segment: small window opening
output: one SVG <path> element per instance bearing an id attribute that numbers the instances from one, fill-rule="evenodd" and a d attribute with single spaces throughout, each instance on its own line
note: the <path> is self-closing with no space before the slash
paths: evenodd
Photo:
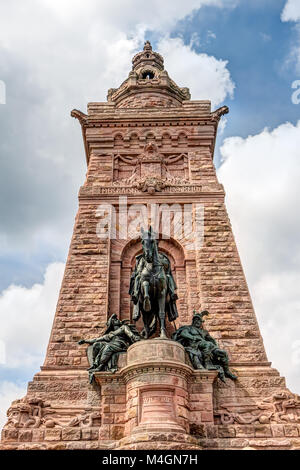
<path id="1" fill-rule="evenodd" d="M 142 79 L 153 79 L 154 77 L 154 73 L 151 71 L 146 71 L 142 73 Z"/>

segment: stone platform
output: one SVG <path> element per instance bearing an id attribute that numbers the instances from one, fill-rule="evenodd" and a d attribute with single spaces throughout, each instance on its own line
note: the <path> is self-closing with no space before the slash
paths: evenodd
<path id="1" fill-rule="evenodd" d="M 247 367 L 240 365 L 233 368 L 239 379 L 234 383 L 228 380 L 225 385 L 216 378 L 217 371 L 193 370 L 183 347 L 177 342 L 155 339 L 134 343 L 119 359 L 119 369 L 116 373 L 96 372 L 94 384 L 88 384 L 88 371 L 42 369 L 30 384 L 25 399 L 14 401 L 8 412 L 8 421 L 2 432 L 1 449 L 241 449 L 250 447 L 254 449 L 300 449 L 300 410 L 299 397 L 290 393 L 285 387 L 284 381 L 275 370 L 266 365 Z"/>
<path id="2" fill-rule="evenodd" d="M 102 372 L 95 373 L 94 383 L 89 386 L 87 372 L 57 371 L 44 370 L 35 376 L 34 380 L 30 385 L 26 399 L 14 401 L 8 413 L 9 420 L 2 432 L 2 449 L 149 449 L 153 448 L 166 449 L 202 449 L 198 439 L 190 435 L 190 420 L 191 416 L 200 422 L 213 424 L 213 383 L 217 375 L 217 371 L 195 371 L 187 362 L 187 357 L 183 347 L 179 343 L 169 340 L 154 339 L 135 343 L 119 359 L 119 369 L 116 373 Z M 87 405 L 84 409 L 74 406 L 68 392 L 61 394 L 60 381 L 76 390 L 88 388 Z M 190 409 L 190 400 L 194 400 L 193 410 Z M 55 384 L 56 394 L 52 390 L 51 383 Z"/>

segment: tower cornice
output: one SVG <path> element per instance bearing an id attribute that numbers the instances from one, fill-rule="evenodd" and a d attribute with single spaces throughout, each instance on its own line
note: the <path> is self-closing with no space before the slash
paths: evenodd
<path id="1" fill-rule="evenodd" d="M 202 100 L 200 101 L 185 101 L 181 107 L 172 108 L 137 110 L 131 111 L 117 108 L 111 104 L 107 107 L 107 103 L 89 103 L 88 108 L 88 115 L 76 109 L 71 111 L 71 116 L 79 120 L 81 124 L 87 163 L 89 163 L 91 149 L 91 145 L 100 144 L 105 147 L 113 147 L 113 137 L 106 135 L 94 134 L 90 132 L 94 128 L 114 128 L 122 133 L 125 141 L 128 133 L 131 133 L 134 129 L 143 128 L 154 128 L 158 130 L 160 134 L 172 129 L 173 138 L 176 142 L 176 133 L 174 129 L 178 128 L 178 133 L 183 131 L 184 127 L 187 131 L 187 138 L 190 146 L 198 145 L 202 142 L 210 147 L 212 158 L 213 156 L 218 125 L 221 117 L 229 112 L 228 106 L 222 106 L 211 113 L 210 106 L 210 101 Z M 195 128 L 191 131 L 191 127 Z"/>

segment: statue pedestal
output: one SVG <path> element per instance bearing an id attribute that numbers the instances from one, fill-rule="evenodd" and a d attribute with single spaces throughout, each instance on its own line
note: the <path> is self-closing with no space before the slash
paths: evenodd
<path id="1" fill-rule="evenodd" d="M 130 346 L 126 354 L 121 358 L 119 365 L 120 369 L 116 374 L 100 373 L 95 374 L 96 381 L 101 385 L 103 398 L 106 402 L 110 399 L 104 395 L 106 384 L 110 377 L 115 383 L 119 383 L 124 395 L 124 437 L 119 440 L 118 448 L 122 449 L 153 448 L 160 448 L 199 449 L 199 442 L 190 435 L 190 426 L 195 424 L 194 413 L 201 423 L 213 423 L 213 411 L 212 398 L 213 382 L 217 375 L 217 371 L 196 371 L 187 363 L 185 350 L 177 341 L 154 339 L 140 341 Z M 104 423 L 110 419 L 114 422 L 110 406 L 107 420 L 103 413 Z M 191 399 L 195 400 L 191 409 Z M 107 408 L 104 404 L 103 411 Z"/>
<path id="2" fill-rule="evenodd" d="M 170 340 L 153 339 L 141 341 L 134 344 L 127 351 L 127 365 L 122 371 L 126 382 L 127 396 L 127 412 L 129 419 L 127 423 L 128 434 L 138 434 L 146 431 L 188 433 L 188 419 L 186 411 L 186 406 L 188 399 L 188 378 L 191 373 L 190 367 L 185 364 L 185 350 L 180 344 Z"/>

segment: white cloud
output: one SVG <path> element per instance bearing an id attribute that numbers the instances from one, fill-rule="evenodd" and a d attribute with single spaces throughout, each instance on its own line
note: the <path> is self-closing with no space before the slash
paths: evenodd
<path id="1" fill-rule="evenodd" d="M 233 0 L 187 0 L 183 2 L 182 0 L 148 0 L 142 4 L 136 0 L 114 0 L 110 2 L 101 3 L 101 8 L 99 8 L 99 0 L 85 0 L 84 9 L 81 0 L 72 0 L 72 8 L 70 9 L 70 0 L 42 0 L 42 3 L 54 12 L 63 22 L 71 22 L 76 18 L 89 17 L 93 15 L 101 15 L 106 22 L 108 21 L 117 25 L 122 28 L 132 27 L 137 24 L 143 24 L 147 23 L 149 29 L 165 30 L 170 28 L 181 18 L 204 6 L 212 6 L 222 8 L 225 6 L 233 7 L 238 2 Z"/>
<path id="2" fill-rule="evenodd" d="M 39 366 L 43 363 L 44 357 L 50 334 L 64 268 L 64 263 L 52 263 L 47 267 L 44 278 L 44 284 L 35 284 L 31 288 L 27 288 L 20 286 L 12 285 L 2 292 L 0 299 L 0 322 L 1 326 L 0 339 L 5 345 L 5 350 L 6 364 L 0 367 L 9 368 L 23 369 L 35 367 L 38 371 Z"/>
<path id="3" fill-rule="evenodd" d="M 44 283 L 34 285 L 30 288 L 12 285 L 1 293 L 0 300 L 0 346 L 3 346 L 2 357 L 5 361 L 0 361 L 0 371 L 4 377 L 9 371 L 10 377 L 14 376 L 17 382 L 5 380 L 0 381 L 0 430 L 6 421 L 6 411 L 13 400 L 22 398 L 26 393 L 27 383 L 19 383 L 17 378 L 32 370 L 37 372 L 43 363 L 50 334 L 63 273 L 64 263 L 52 263 L 47 267 L 44 277 Z"/>
<path id="4" fill-rule="evenodd" d="M 7 89 L 7 103 L 0 130 L 0 151 L 2 155 L 0 177 L 1 190 L 0 209 L 2 216 L 0 232 L 2 254 L 10 256 L 12 252 L 29 253 L 48 250 L 63 256 L 61 235 L 71 227 L 77 204 L 77 192 L 84 179 L 85 161 L 81 133 L 77 122 L 69 117 L 69 112 L 73 107 L 85 111 L 88 101 L 104 101 L 109 88 L 118 87 L 127 76 L 131 68 L 131 58 L 143 45 L 146 30 L 151 32 L 152 39 L 162 38 L 159 47 L 165 51 L 166 67 L 170 74 L 182 86 L 190 87 L 194 99 L 211 99 L 215 105 L 233 93 L 233 85 L 226 62 L 204 54 L 196 54 L 190 45 L 184 45 L 180 39 L 169 39 L 169 33 L 176 22 L 205 5 L 210 5 L 217 8 L 234 7 L 238 0 L 174 0 L 154 0 L 141 3 L 136 0 L 101 2 L 97 0 L 78 1 L 60 0 L 29 0 L 25 3 L 17 0 L 1 3 L 0 25 L 1 37 L 0 61 Z M 178 70 L 178 63 L 185 63 L 185 70 Z"/>
<path id="5" fill-rule="evenodd" d="M 248 282 L 269 358 L 279 370 L 281 374 L 287 376 L 288 383 L 295 392 L 300 392 L 300 374 L 296 359 L 298 355 L 298 343 L 300 339 L 300 250 L 299 243 L 300 221 L 299 211 L 300 191 L 300 172 L 299 159 L 300 137 L 300 121 L 295 125 L 285 123 L 272 130 L 265 129 L 259 134 L 245 138 L 236 137 L 226 138 L 220 150 L 224 162 L 218 171 L 219 179 L 224 185 L 226 193 L 226 202 Z"/>
<path id="6" fill-rule="evenodd" d="M 179 86 L 187 86 L 190 88 L 192 99 L 211 99 L 213 108 L 223 102 L 227 96 L 232 97 L 235 86 L 230 76 L 230 72 L 227 68 L 227 61 L 217 59 L 204 53 L 198 54 L 191 48 L 191 45 L 184 45 L 182 38 L 169 38 L 165 37 L 159 42 L 158 47 L 159 52 L 165 57 L 165 65 L 170 76 L 176 81 Z M 178 64 L 184 64 L 184 67 L 178 67 Z"/>
<path id="7" fill-rule="evenodd" d="M 300 394 L 300 374 L 299 370 L 300 358 L 300 297 L 299 293 L 300 277 L 299 269 L 296 271 L 286 272 L 278 270 L 277 272 L 265 274 L 253 284 L 253 297 L 258 316 L 259 321 L 269 358 L 278 369 L 281 374 L 287 378 L 287 382 L 290 386 L 291 390 Z"/>
<path id="8" fill-rule="evenodd" d="M 300 340 L 295 340 L 297 341 L 293 341 L 291 347 L 292 345 L 292 364 L 298 366 L 300 365 Z"/>
<path id="9" fill-rule="evenodd" d="M 219 122 L 218 129 L 218 135 L 219 137 L 222 136 L 227 125 L 228 120 L 224 115 Z"/>
<path id="10" fill-rule="evenodd" d="M 189 0 L 183 2 L 179 0 L 154 0 L 143 3 L 143 8 L 137 0 L 127 0 L 124 8 L 124 0 L 117 0 L 100 5 L 98 0 L 87 0 L 84 5 L 79 1 L 73 1 L 71 9 L 69 0 L 42 0 L 37 3 L 33 0 L 20 10 L 20 3 L 13 0 L 4 7 L 0 22 L 3 39 L 2 45 L 12 53 L 17 52 L 19 57 L 32 67 L 32 81 L 36 80 L 52 94 L 59 95 L 65 101 L 73 95 L 85 93 L 84 99 L 88 100 L 105 99 L 106 90 L 112 86 L 118 86 L 126 78 L 131 67 L 131 59 L 136 50 L 143 45 L 145 30 L 151 30 L 157 35 L 163 35 L 164 39 L 161 43 L 161 48 L 171 56 L 169 62 L 173 65 L 177 46 L 179 57 L 186 53 L 185 59 L 188 63 L 188 72 L 199 73 L 199 63 L 201 67 L 201 75 L 207 75 L 209 80 L 212 74 L 213 83 L 209 89 L 219 86 L 224 89 L 223 75 L 217 73 L 226 67 L 226 62 L 213 60 L 204 54 L 198 55 L 194 52 L 179 39 L 169 40 L 168 33 L 176 22 L 205 5 L 209 5 L 221 8 L 225 6 L 233 6 L 238 2 L 231 0 Z M 47 102 L 48 112 L 56 114 L 58 110 L 57 105 L 49 95 Z M 221 78 L 221 83 L 215 83 L 214 76 Z M 14 21 L 14 28 L 10 28 L 10 19 Z M 184 81 L 191 77 L 187 74 L 183 77 Z M 207 86 L 202 90 L 199 86 L 200 91 L 206 92 Z M 32 16 L 33 8 L 35 15 L 34 22 Z M 214 74 L 213 65 L 218 69 Z"/>
<path id="11" fill-rule="evenodd" d="M 281 17 L 282 21 L 299 21 L 300 19 L 300 4 L 299 0 L 287 0 L 287 1 L 282 12 Z"/>
<path id="12" fill-rule="evenodd" d="M 26 393 L 27 384 L 19 385 L 8 381 L 0 382 L 0 431 L 7 420 L 6 411 L 14 400 L 22 398 Z"/>
<path id="13" fill-rule="evenodd" d="M 300 18 L 300 4 L 299 0 L 287 0 L 287 1 L 281 14 L 281 21 L 286 22 L 291 21 L 296 23 L 295 27 L 296 37 L 292 46 L 289 54 L 285 62 L 285 66 L 289 66 L 291 64 L 295 65 L 296 71 L 300 74 L 300 22 L 299 24 Z"/>

